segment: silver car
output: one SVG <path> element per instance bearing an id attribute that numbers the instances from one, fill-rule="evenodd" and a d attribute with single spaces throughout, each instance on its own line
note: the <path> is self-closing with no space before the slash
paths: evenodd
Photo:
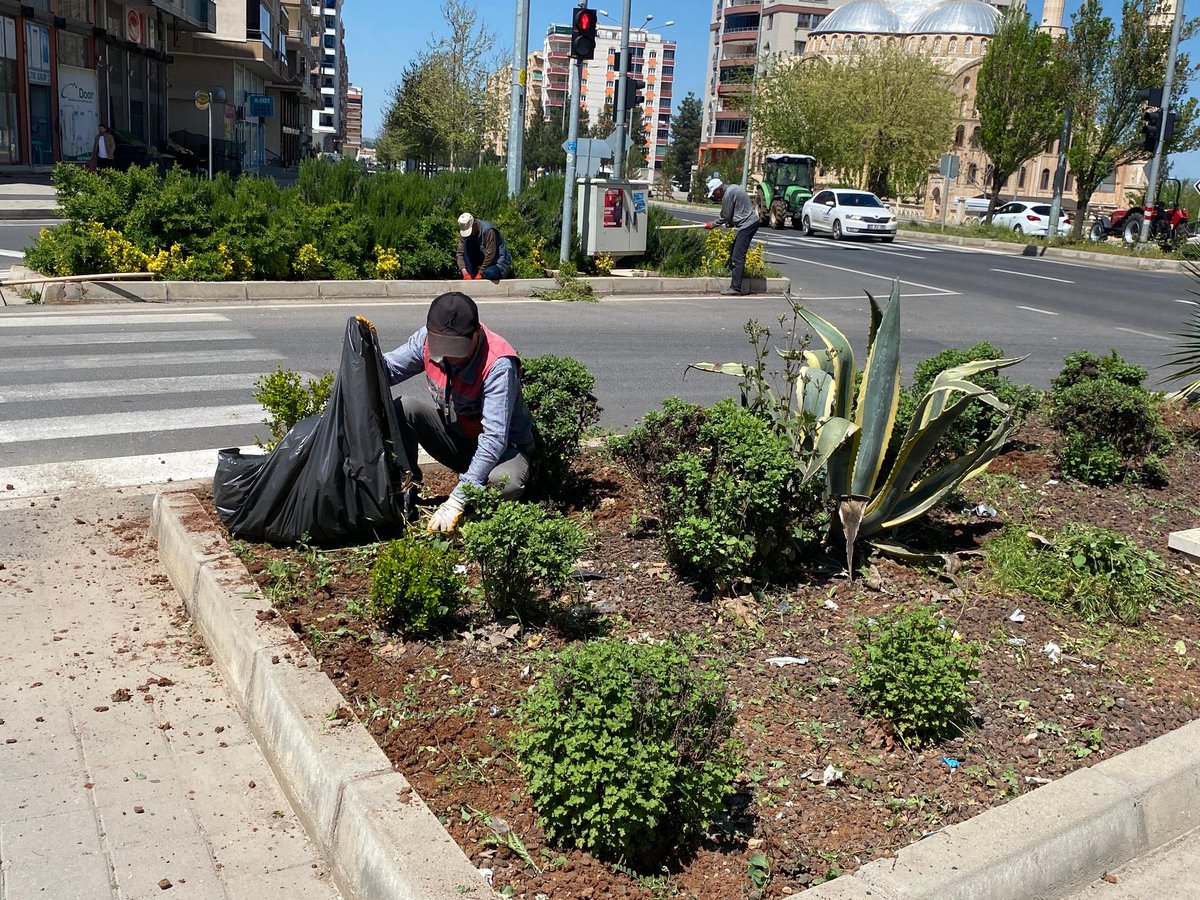
<path id="1" fill-rule="evenodd" d="M 898 225 L 896 218 L 875 194 L 865 191 L 842 189 L 826 189 L 820 191 L 802 206 L 802 229 L 804 234 L 811 235 L 816 232 L 829 233 L 835 241 L 848 237 L 874 237 L 886 243 L 894 241 Z"/>

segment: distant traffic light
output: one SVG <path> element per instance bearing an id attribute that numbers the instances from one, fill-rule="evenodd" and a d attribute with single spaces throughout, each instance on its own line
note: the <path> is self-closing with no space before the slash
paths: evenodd
<path id="1" fill-rule="evenodd" d="M 1154 152 L 1157 148 L 1162 122 L 1162 109 L 1147 109 L 1143 111 L 1142 134 L 1142 149 L 1149 152 Z"/>
<path id="2" fill-rule="evenodd" d="M 584 8 L 575 8 L 573 15 L 570 56 L 579 60 L 590 60 L 594 58 L 596 44 L 597 12 L 593 10 Z"/>
<path id="3" fill-rule="evenodd" d="M 1139 99 L 1145 102 L 1149 107 L 1162 107 L 1163 91 L 1163 87 L 1159 87 L 1142 90 L 1138 92 Z"/>
<path id="4" fill-rule="evenodd" d="M 632 76 L 626 74 L 625 81 L 625 106 L 621 112 L 626 113 L 634 107 L 643 104 L 644 98 L 641 92 L 643 87 L 643 83 Z"/>

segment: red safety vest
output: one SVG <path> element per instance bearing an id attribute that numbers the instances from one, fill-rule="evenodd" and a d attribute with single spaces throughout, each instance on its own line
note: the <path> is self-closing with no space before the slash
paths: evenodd
<path id="1" fill-rule="evenodd" d="M 488 373 L 497 360 L 508 357 L 519 361 L 518 353 L 505 339 L 481 325 L 482 336 L 474 357 L 467 365 L 448 377 L 446 370 L 430 359 L 427 339 L 423 352 L 425 374 L 434 401 L 442 415 L 451 423 L 455 423 L 469 437 L 477 438 L 482 432 L 482 390 Z"/>

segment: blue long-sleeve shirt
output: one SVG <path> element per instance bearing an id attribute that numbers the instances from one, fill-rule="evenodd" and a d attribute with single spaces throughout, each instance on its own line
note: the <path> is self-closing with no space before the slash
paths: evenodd
<path id="1" fill-rule="evenodd" d="M 460 475 L 460 482 L 485 487 L 490 474 L 510 446 L 526 449 L 532 445 L 532 420 L 521 398 L 518 366 L 513 359 L 505 357 L 496 360 L 485 377 L 482 388 L 482 432 L 479 437 L 476 451 L 466 472 Z M 383 355 L 389 374 L 390 383 L 394 385 L 424 372 L 424 356 L 427 328 L 421 328 L 403 345 Z M 449 367 L 451 374 L 469 366 L 470 362 L 462 367 Z M 454 492 L 461 497 L 461 489 Z"/>

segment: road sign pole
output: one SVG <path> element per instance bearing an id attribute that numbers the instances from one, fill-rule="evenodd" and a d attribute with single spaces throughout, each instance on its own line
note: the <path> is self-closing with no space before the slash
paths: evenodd
<path id="1" fill-rule="evenodd" d="M 949 203 L 949 189 L 950 179 L 948 175 L 943 179 L 943 191 L 941 207 L 941 225 L 940 230 L 944 233 L 947 218 L 947 214 Z"/>
<path id="2" fill-rule="evenodd" d="M 616 94 L 616 107 L 614 111 L 617 138 L 614 148 L 613 176 L 618 179 L 624 178 L 626 122 L 625 115 L 627 111 L 626 106 L 628 102 L 626 79 L 629 71 L 630 59 L 630 19 L 632 12 L 632 0 L 624 0 L 621 34 L 619 71 Z"/>
<path id="3" fill-rule="evenodd" d="M 579 99 L 581 91 L 581 74 L 583 62 L 575 58 L 571 71 L 571 81 L 569 95 L 570 110 L 566 157 L 566 176 L 564 189 L 563 212 L 560 247 L 560 262 L 566 262 L 570 258 L 571 240 L 573 226 L 579 116 Z"/>
<path id="4" fill-rule="evenodd" d="M 1167 55 L 1159 131 L 1150 165 L 1139 242 L 1143 243 L 1148 241 L 1152 219 L 1157 198 L 1158 180 L 1164 147 L 1164 139 L 1168 125 L 1176 57 L 1184 12 L 1184 0 L 1176 0 L 1176 8 Z"/>
<path id="5" fill-rule="evenodd" d="M 524 139 L 525 113 L 526 71 L 528 49 L 530 0 L 517 0 L 513 58 L 507 155 L 508 195 L 514 198 L 524 187 L 523 147 Z"/>
<path id="6" fill-rule="evenodd" d="M 1047 237 L 1051 240 L 1057 236 L 1067 167 L 1067 157 L 1070 141 L 1073 110 L 1072 104 L 1068 102 L 1065 108 L 1063 126 L 1060 134 L 1058 162 L 1054 179 L 1053 192 L 1048 224 L 1047 229 Z"/>
<path id="7" fill-rule="evenodd" d="M 208 138 L 208 178 L 211 182 L 213 178 L 213 149 L 212 126 L 212 105 L 211 101 L 207 106 Z"/>

